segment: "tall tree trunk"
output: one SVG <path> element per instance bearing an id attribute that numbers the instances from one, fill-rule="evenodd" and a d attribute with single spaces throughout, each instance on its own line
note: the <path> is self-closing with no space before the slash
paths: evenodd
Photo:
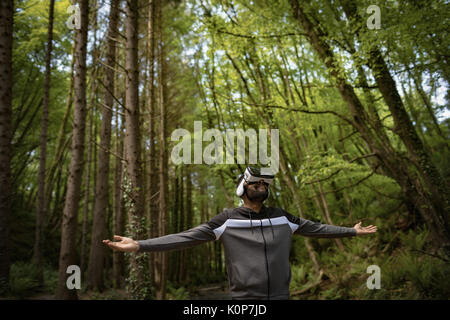
<path id="1" fill-rule="evenodd" d="M 109 153 L 111 137 L 111 130 L 112 112 L 114 105 L 114 94 L 115 76 L 116 42 L 118 27 L 119 11 L 120 1 L 112 1 L 110 6 L 109 25 L 107 41 L 106 65 L 113 67 L 111 68 L 105 68 L 104 81 L 105 88 L 104 97 L 104 106 L 101 112 L 102 116 L 100 145 L 98 159 L 98 170 L 95 197 L 95 203 L 91 241 L 89 258 L 88 277 L 88 287 L 92 289 L 103 290 L 103 274 L 105 254 L 105 248 L 101 242 L 105 237 L 106 226 L 105 215 L 109 201 L 109 178 L 110 157 Z"/>
<path id="2" fill-rule="evenodd" d="M 41 135 L 40 148 L 40 159 L 38 179 L 38 200 L 36 214 L 36 224 L 35 235 L 34 252 L 33 257 L 39 271 L 38 275 L 40 284 L 43 285 L 42 250 L 42 232 L 47 206 L 45 194 L 46 170 L 46 157 L 48 122 L 48 112 L 50 88 L 51 66 L 51 59 L 53 39 L 53 31 L 54 9 L 55 0 L 51 0 L 49 7 L 49 16 L 48 29 L 47 44 L 45 77 L 43 102 Z"/>
<path id="3" fill-rule="evenodd" d="M 158 42 L 158 68 L 159 107 L 160 111 L 160 135 L 159 164 L 160 162 L 159 179 L 160 186 L 159 195 L 159 219 L 158 223 L 159 227 L 159 236 L 166 235 L 167 204 L 167 167 L 166 142 L 166 80 L 165 45 L 163 42 L 163 32 L 162 27 L 163 23 L 162 8 L 162 3 L 160 2 L 157 7 Z M 165 299 L 166 291 L 167 265 L 167 252 L 159 252 L 159 267 L 157 271 L 160 273 L 160 280 L 157 284 L 157 290 L 156 295 L 157 299 Z"/>
<path id="4" fill-rule="evenodd" d="M 80 264 L 80 268 L 83 276 L 86 268 L 85 262 L 87 234 L 88 232 L 87 227 L 87 223 L 89 210 L 90 198 L 89 200 L 90 190 L 91 173 L 92 155 L 92 149 L 93 145 L 92 141 L 96 135 L 93 132 L 93 119 L 94 115 L 93 112 L 93 108 L 88 111 L 89 122 L 88 126 L 89 130 L 87 138 L 88 147 L 87 154 L 87 160 L 85 164 L 86 168 L 85 170 L 84 187 L 84 202 L 83 206 L 82 229 L 81 241 Z M 91 98 L 88 102 L 92 103 Z M 93 89 L 91 86 L 91 90 Z M 82 278 L 84 279 L 84 275 Z"/>
<path id="5" fill-rule="evenodd" d="M 88 111 L 89 121 L 89 131 L 87 141 L 88 144 L 85 182 L 85 189 L 83 211 L 82 235 L 81 248 L 81 269 L 83 276 L 83 280 L 86 269 L 86 253 L 88 229 L 89 212 L 91 188 L 90 183 L 93 179 L 94 183 L 93 189 L 95 190 L 96 164 L 95 165 L 96 152 L 95 143 L 97 134 L 95 118 L 95 110 L 97 91 L 98 60 L 100 59 L 97 47 L 97 33 L 98 25 L 97 21 L 98 9 L 98 4 L 97 0 L 95 0 L 92 4 L 95 8 L 92 16 L 93 24 L 93 47 L 91 53 L 93 62 L 92 65 L 90 79 L 90 88 L 88 104 L 90 107 Z M 95 205 L 96 198 L 92 196 L 92 201 Z M 94 169 L 91 168 L 94 163 Z M 93 210 L 93 204 L 90 210 Z M 92 179 L 92 171 L 94 173 Z"/>
<path id="6" fill-rule="evenodd" d="M 178 196 L 179 205 L 180 219 L 180 231 L 186 230 L 185 227 L 185 220 L 184 199 L 184 173 L 183 166 L 180 166 L 180 188 Z M 184 265 L 186 250 L 181 250 L 183 251 L 180 251 L 179 261 L 178 282 L 180 283 L 184 281 L 185 271 L 185 263 Z"/>
<path id="7" fill-rule="evenodd" d="M 322 200 L 323 212 L 324 217 L 327 224 L 332 225 L 334 224 L 330 215 L 327 201 L 325 195 L 324 195 L 321 183 L 319 180 L 316 180 L 317 184 L 318 184 L 319 190 L 320 199 Z M 345 251 L 343 244 L 341 239 L 337 238 L 334 239 L 334 240 L 338 247 L 341 252 Z M 320 210 L 321 210 L 320 201 L 319 203 L 318 198 L 316 195 L 315 198 L 317 201 L 317 205 L 319 209 Z M 316 192 L 313 187 L 313 192 L 316 193 Z"/>
<path id="8" fill-rule="evenodd" d="M 189 164 L 186 167 L 186 229 L 189 229 L 193 227 L 193 214 L 192 191 L 192 168 Z M 193 258 L 191 254 L 187 254 L 186 257 L 185 264 L 188 266 L 192 266 L 193 260 Z M 186 276 L 185 278 L 186 282 L 189 282 L 191 278 L 191 270 L 189 267 L 186 271 Z"/>
<path id="9" fill-rule="evenodd" d="M 113 233 L 117 235 L 123 234 L 124 228 L 124 224 L 125 210 L 123 196 L 123 189 L 121 188 L 124 176 L 122 161 L 120 157 L 116 156 L 115 161 L 114 188 L 114 205 Z M 125 269 L 125 261 L 123 253 L 115 251 L 113 253 L 113 282 L 115 288 L 122 288 L 125 283 L 124 275 Z M 119 115 L 117 115 L 116 122 L 117 125 L 116 130 L 116 155 L 120 155 L 124 158 L 126 157 L 123 142 L 123 134 L 121 134 L 124 130 L 124 118 L 122 115 L 120 130 L 118 126 L 119 120 Z"/>
<path id="10" fill-rule="evenodd" d="M 12 74 L 12 54 L 13 32 L 13 24 L 14 0 L 1 1 L 0 8 L 0 294 L 7 293 L 9 285 L 9 272 L 10 266 L 8 244 L 8 223 L 11 207 L 11 191 L 10 187 L 11 179 L 11 169 L 10 165 L 11 159 L 11 124 L 12 102 L 12 85 L 13 81 Z"/>
<path id="11" fill-rule="evenodd" d="M 149 144 L 148 150 L 149 156 L 148 193 L 148 199 L 149 203 L 148 208 L 148 214 L 149 224 L 148 237 L 152 238 L 156 236 L 156 231 L 158 211 L 158 197 L 156 197 L 158 190 L 158 182 L 156 160 L 155 135 L 155 117 L 156 113 L 155 96 L 155 18 L 155 9 L 158 4 L 156 0 L 151 0 L 149 4 L 148 19 L 148 35 L 147 46 L 149 62 L 148 109 L 149 115 L 149 126 L 148 130 Z M 154 280 L 154 263 L 155 254 L 153 253 L 149 255 L 149 262 L 151 274 L 151 278 Z"/>
<path id="12" fill-rule="evenodd" d="M 57 145 L 55 155 L 47 175 L 46 198 L 45 202 L 50 206 L 51 194 L 54 189 L 53 187 L 55 176 L 59 176 L 63 168 L 65 150 L 69 145 L 68 141 L 72 138 L 67 139 L 67 134 L 66 130 L 72 108 L 74 97 L 73 98 L 74 78 L 74 69 L 75 59 L 72 59 L 70 72 L 69 87 L 66 101 L 66 106 L 64 116 L 58 132 Z M 71 56 L 75 57 L 76 37 L 74 37 L 72 46 L 71 51 Z"/>
<path id="13" fill-rule="evenodd" d="M 129 200 L 128 207 L 128 216 L 129 230 L 130 234 L 133 239 L 143 239 L 147 236 L 145 225 L 145 208 L 143 188 L 143 181 L 141 161 L 141 152 L 138 93 L 139 83 L 138 56 L 138 37 L 139 33 L 138 28 L 138 0 L 128 0 L 126 7 L 126 89 L 125 114 L 126 130 L 125 142 L 127 165 L 127 191 Z M 140 253 L 130 256 L 130 292 L 133 298 L 138 299 L 147 298 L 149 289 L 145 280 L 146 276 L 145 260 L 143 260 L 144 254 Z"/>
<path id="14" fill-rule="evenodd" d="M 86 119 L 86 63 L 87 41 L 88 26 L 89 4 L 89 0 L 81 0 L 80 3 L 81 24 L 80 29 L 75 30 L 77 40 L 76 45 L 76 73 L 74 81 L 75 100 L 74 111 L 72 146 L 71 148 L 72 152 L 69 170 L 69 174 L 68 185 L 63 214 L 60 256 L 59 259 L 59 280 L 56 295 L 56 299 L 78 299 L 76 289 L 69 290 L 66 285 L 68 274 L 66 273 L 68 266 L 77 264 L 76 249 L 76 241 L 81 182 L 82 182 L 83 162 Z"/>

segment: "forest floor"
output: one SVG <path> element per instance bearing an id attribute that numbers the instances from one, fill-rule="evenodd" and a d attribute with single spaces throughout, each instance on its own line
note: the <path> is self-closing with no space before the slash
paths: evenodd
<path id="1" fill-rule="evenodd" d="M 216 283 L 194 288 L 189 292 L 189 300 L 227 300 L 231 299 L 228 289 L 228 283 Z M 98 292 L 81 292 L 78 296 L 79 300 L 125 300 L 129 299 L 127 292 L 123 289 L 109 289 L 100 293 Z M 23 298 L 29 300 L 54 300 L 54 294 L 42 292 Z"/>
<path id="2" fill-rule="evenodd" d="M 224 283 L 211 284 L 207 286 L 200 287 L 192 292 L 190 298 L 193 300 L 230 300 L 231 296 L 229 292 L 228 283 L 226 282 Z"/>

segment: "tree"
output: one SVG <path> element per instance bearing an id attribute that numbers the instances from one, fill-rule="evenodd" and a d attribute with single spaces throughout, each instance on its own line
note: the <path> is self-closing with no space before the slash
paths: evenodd
<path id="1" fill-rule="evenodd" d="M 10 214 L 11 180 L 11 169 L 10 165 L 11 159 L 11 121 L 12 99 L 12 58 L 13 24 L 14 0 L 2 1 L 0 5 L 0 294 L 7 292 L 9 285 L 9 266 L 8 233 L 8 219 Z"/>
<path id="2" fill-rule="evenodd" d="M 143 190 L 143 178 L 141 160 L 141 156 L 139 98 L 138 94 L 139 84 L 138 53 L 138 0 L 127 1 L 125 26 L 126 30 L 126 62 L 125 66 L 126 72 L 125 91 L 126 89 L 125 112 L 126 133 L 125 139 L 127 179 L 125 188 L 127 193 L 128 203 L 127 202 L 129 230 L 133 239 L 142 239 L 146 237 L 145 218 L 145 200 Z M 130 256 L 130 277 L 129 275 L 130 292 L 135 299 L 148 298 L 148 283 L 145 282 L 146 276 L 145 270 L 146 262 L 144 253 Z"/>
<path id="3" fill-rule="evenodd" d="M 342 70 L 329 44 L 325 41 L 326 31 L 305 13 L 303 5 L 296 0 L 292 0 L 291 4 L 294 12 L 294 16 L 302 26 L 312 46 L 328 69 L 344 101 L 348 104 L 352 117 L 351 123 L 360 133 L 372 152 L 376 154 L 391 177 L 397 181 L 404 191 L 406 199 L 413 203 L 419 202 L 418 209 L 432 231 L 431 235 L 434 240 L 436 248 L 444 248 L 446 254 L 450 254 L 450 236 L 448 232 L 447 216 L 443 213 L 448 211 L 448 201 L 446 187 L 435 167 L 431 162 L 406 112 L 393 80 L 379 50 L 373 46 L 368 53 L 368 63 L 374 73 L 377 85 L 394 119 L 394 131 L 399 136 L 407 150 L 412 162 L 418 170 L 419 176 L 409 166 L 399 152 L 395 151 L 380 131 L 378 127 L 370 128 L 371 121 L 370 116 L 365 110 L 354 89 L 340 70 Z M 350 3 L 353 7 L 344 6 L 346 10 L 347 16 L 354 18 L 355 4 Z"/>
<path id="4" fill-rule="evenodd" d="M 156 64 L 155 53 L 156 49 L 155 42 L 155 9 L 157 4 L 157 0 L 150 0 L 148 14 L 148 24 L 147 29 L 148 33 L 147 48 L 149 63 L 148 106 L 148 137 L 149 143 L 148 152 L 149 156 L 148 191 L 148 220 L 150 224 L 148 235 L 150 239 L 155 236 L 158 217 L 158 197 L 155 196 L 158 194 L 158 179 L 156 162 L 157 158 L 156 156 L 155 131 L 156 100 L 155 71 Z M 154 278 L 154 255 L 151 254 L 149 264 L 152 275 Z"/>
<path id="5" fill-rule="evenodd" d="M 40 149 L 40 159 L 38 183 L 38 200 L 36 214 L 36 227 L 35 234 L 34 257 L 35 262 L 39 270 L 39 280 L 42 285 L 43 283 L 42 254 L 42 233 L 43 223 L 46 213 L 46 194 L 45 189 L 46 175 L 47 143 L 48 119 L 48 113 L 50 89 L 51 67 L 51 60 L 53 40 L 53 31 L 54 9 L 55 0 L 51 0 L 49 6 L 48 36 L 46 58 L 44 91 L 42 115 L 42 123 Z"/>
<path id="6" fill-rule="evenodd" d="M 105 216 L 108 207 L 109 199 L 109 172 L 110 156 L 109 152 L 111 137 L 111 130 L 112 112 L 114 105 L 114 84 L 115 74 L 114 70 L 116 55 L 116 42 L 118 25 L 120 1 L 112 1 L 110 6 L 109 25 L 107 39 L 107 51 L 105 64 L 108 66 L 105 68 L 104 81 L 105 88 L 104 99 L 104 105 L 101 112 L 102 116 L 100 147 L 98 151 L 98 169 L 96 186 L 95 201 L 90 252 L 89 257 L 88 276 L 89 288 L 103 290 L 103 274 L 105 254 L 105 249 L 101 241 L 105 238 L 106 225 Z"/>
<path id="7" fill-rule="evenodd" d="M 77 294 L 75 290 L 69 290 L 66 285 L 67 277 L 67 270 L 68 266 L 77 264 L 76 247 L 79 203 L 83 169 L 83 163 L 85 142 L 86 116 L 86 65 L 87 43 L 88 24 L 89 4 L 89 0 L 82 0 L 80 3 L 80 29 L 75 30 L 76 37 L 75 64 L 74 92 L 75 96 L 71 152 L 72 150 L 69 172 L 68 184 L 63 215 L 61 231 L 61 245 L 59 261 L 59 280 L 56 295 L 56 299 L 78 299 Z"/>

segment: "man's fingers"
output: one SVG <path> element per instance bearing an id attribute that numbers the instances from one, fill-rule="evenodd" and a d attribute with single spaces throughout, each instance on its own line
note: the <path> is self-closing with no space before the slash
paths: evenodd
<path id="1" fill-rule="evenodd" d="M 121 240 L 124 238 L 118 235 L 114 235 L 114 239 L 117 240 Z"/>
<path id="2" fill-rule="evenodd" d="M 365 233 L 366 232 L 373 233 L 377 231 L 377 227 L 366 227 L 368 228 L 364 228 Z"/>
<path id="3" fill-rule="evenodd" d="M 122 251 L 122 248 L 119 246 L 114 242 L 110 242 L 106 244 L 111 248 L 115 250 Z"/>

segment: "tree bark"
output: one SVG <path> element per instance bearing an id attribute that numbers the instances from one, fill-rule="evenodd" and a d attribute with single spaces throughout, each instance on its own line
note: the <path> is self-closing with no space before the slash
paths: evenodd
<path id="1" fill-rule="evenodd" d="M 72 153 L 69 170 L 69 175 L 67 192 L 63 214 L 61 244 L 59 263 L 59 280 L 56 295 L 56 299 L 78 299 L 76 290 L 69 290 L 66 285 L 66 281 L 68 276 L 66 272 L 68 266 L 77 264 L 76 249 L 77 222 L 79 205 L 81 184 L 82 180 L 85 132 L 86 123 L 86 62 L 89 2 L 88 0 L 80 0 L 80 6 L 81 24 L 80 29 L 75 30 L 77 40 L 75 53 L 76 65 L 76 73 L 74 81 L 75 100 L 72 145 L 71 149 Z"/>
<path id="2" fill-rule="evenodd" d="M 178 198 L 179 203 L 180 221 L 179 229 L 182 231 L 186 230 L 185 227 L 185 221 L 184 198 L 184 173 L 183 166 L 181 166 L 180 169 L 180 182 Z M 179 260 L 178 281 L 180 284 L 183 280 L 184 282 L 185 268 L 185 263 L 184 265 L 186 251 L 182 250 L 180 253 Z"/>
<path id="3" fill-rule="evenodd" d="M 7 293 L 9 286 L 9 271 L 10 267 L 8 243 L 8 223 L 11 207 L 11 169 L 10 165 L 11 159 L 11 137 L 12 89 L 13 78 L 12 75 L 12 56 L 13 28 L 14 0 L 8 0 L 6 1 L 1 1 L 0 8 L 0 294 Z"/>
<path id="4" fill-rule="evenodd" d="M 148 208 L 148 214 L 149 224 L 148 237 L 153 238 L 158 234 L 156 229 L 158 217 L 158 197 L 155 196 L 158 194 L 158 179 L 156 162 L 155 131 L 156 100 L 155 99 L 155 67 L 156 63 L 155 58 L 155 9 L 158 4 L 156 0 L 151 0 L 149 4 L 148 31 L 148 35 L 147 46 L 149 62 L 148 108 L 149 114 L 149 126 L 148 131 L 149 143 L 148 152 L 149 156 L 148 193 L 148 199 L 149 203 Z M 149 262 L 151 273 L 151 277 L 154 281 L 154 263 L 155 254 L 151 253 L 149 256 Z"/>
<path id="5" fill-rule="evenodd" d="M 186 229 L 191 229 L 193 226 L 193 213 L 192 192 L 192 171 L 191 173 L 192 168 L 189 164 L 186 167 L 186 224 Z M 186 255 L 185 264 L 190 267 L 194 263 L 193 258 L 191 253 Z M 185 274 L 185 278 L 186 282 L 189 282 L 191 278 L 191 270 L 192 269 L 188 268 Z"/>
<path id="6" fill-rule="evenodd" d="M 143 189 L 143 180 L 141 160 L 141 149 L 138 94 L 139 82 L 138 55 L 138 34 L 139 36 L 138 23 L 139 9 L 137 0 L 128 0 L 126 7 L 126 91 L 125 107 L 126 129 L 125 142 L 127 165 L 127 191 L 129 200 L 128 207 L 128 216 L 129 230 L 130 234 L 133 239 L 142 239 L 146 238 L 145 215 L 145 201 Z M 146 268 L 143 259 L 143 253 L 130 255 L 130 291 L 133 298 L 138 299 L 148 298 L 147 293 L 149 289 L 145 280 L 146 276 L 145 272 Z"/>
<path id="7" fill-rule="evenodd" d="M 96 135 L 93 132 L 93 111 L 92 109 L 88 111 L 89 122 L 88 126 L 89 130 L 87 137 L 87 144 L 88 142 L 87 151 L 87 157 L 84 182 L 84 199 L 83 208 L 81 245 L 80 260 L 80 266 L 82 275 L 84 275 L 86 267 L 85 257 L 86 253 L 86 242 L 88 230 L 87 229 L 87 223 L 89 212 L 89 207 L 90 201 L 89 197 L 90 193 L 91 169 L 92 159 L 92 149 L 93 145 L 92 141 Z M 89 99 L 89 102 L 92 103 L 92 99 Z M 91 90 L 94 89 L 92 85 Z M 91 76 L 94 74 L 92 72 Z M 81 278 L 84 279 L 84 277 Z"/>
<path id="8" fill-rule="evenodd" d="M 160 165 L 159 176 L 160 189 L 159 192 L 159 219 L 158 223 L 159 227 L 159 236 L 166 235 L 167 204 L 167 167 L 166 144 L 166 78 L 165 47 L 163 33 L 163 28 L 162 3 L 160 2 L 157 7 L 158 39 L 158 68 L 159 107 L 160 111 L 160 138 L 159 161 Z M 156 284 L 157 288 L 156 295 L 157 299 L 165 299 L 166 291 L 167 265 L 167 252 L 158 252 L 159 260 L 158 271 L 160 274 L 159 279 L 160 281 Z"/>
<path id="9" fill-rule="evenodd" d="M 46 163 L 47 155 L 46 153 L 47 143 L 49 96 L 50 92 L 51 64 L 51 59 L 53 40 L 53 31 L 54 9 L 55 0 L 50 0 L 49 11 L 48 33 L 47 40 L 46 62 L 43 103 L 40 148 L 40 160 L 38 178 L 38 200 L 36 214 L 35 242 L 34 245 L 34 256 L 33 256 L 35 263 L 38 267 L 39 273 L 38 275 L 40 284 L 43 285 L 42 250 L 42 232 L 47 206 L 45 194 L 46 170 Z"/>
<path id="10" fill-rule="evenodd" d="M 124 230 L 125 206 L 124 208 L 123 192 L 122 185 L 124 176 L 122 159 L 116 156 L 115 161 L 114 188 L 114 205 L 113 233 L 117 235 L 123 234 Z M 123 288 L 125 284 L 125 280 L 124 276 L 125 270 L 125 261 L 123 253 L 115 251 L 113 253 L 113 284 L 115 288 Z M 124 123 L 125 121 L 122 115 L 120 129 L 119 131 L 118 122 L 119 116 L 117 113 L 116 124 L 117 124 L 116 131 L 116 154 L 120 155 L 124 158 L 126 157 L 123 142 Z"/>
<path id="11" fill-rule="evenodd" d="M 60 176 L 65 158 L 64 155 L 65 151 L 69 144 L 70 136 L 68 140 L 66 130 L 72 108 L 73 103 L 74 75 L 74 67 L 75 59 L 72 59 L 70 72 L 69 87 L 66 102 L 66 106 L 64 116 L 58 132 L 57 145 L 55 155 L 47 175 L 46 199 L 46 203 L 50 206 L 51 200 L 51 193 L 52 193 L 55 176 Z M 74 38 L 73 41 L 74 42 L 71 49 L 71 56 L 75 56 L 76 38 Z M 57 206 L 56 202 L 53 206 Z"/>
<path id="12" fill-rule="evenodd" d="M 317 180 L 316 182 L 317 182 L 319 190 L 320 197 L 322 201 L 323 208 L 323 212 L 326 223 L 330 225 L 334 225 L 331 216 L 329 212 L 328 205 L 325 195 L 322 188 L 321 182 Z M 340 251 L 343 252 L 345 251 L 343 244 L 341 239 L 337 238 L 334 239 Z M 317 199 L 317 205 L 320 211 L 321 209 L 320 204 L 317 197 L 314 198 Z M 313 192 L 316 193 L 316 192 L 313 187 Z"/>
<path id="13" fill-rule="evenodd" d="M 102 116 L 100 146 L 98 153 L 98 168 L 95 197 L 95 202 L 89 259 L 88 276 L 88 287 L 92 289 L 102 290 L 104 286 L 103 279 L 103 274 L 105 254 L 105 248 L 101 240 L 105 238 L 106 226 L 105 215 L 108 207 L 109 199 L 109 182 L 110 156 L 109 151 L 111 143 L 111 130 L 112 112 L 114 105 L 114 100 L 115 72 L 114 72 L 116 56 L 116 43 L 113 39 L 117 38 L 118 25 L 120 1 L 112 1 L 110 8 L 109 23 L 107 39 L 106 65 L 113 67 L 111 68 L 105 68 L 104 79 L 105 90 L 104 95 L 104 106 L 101 112 Z"/>

